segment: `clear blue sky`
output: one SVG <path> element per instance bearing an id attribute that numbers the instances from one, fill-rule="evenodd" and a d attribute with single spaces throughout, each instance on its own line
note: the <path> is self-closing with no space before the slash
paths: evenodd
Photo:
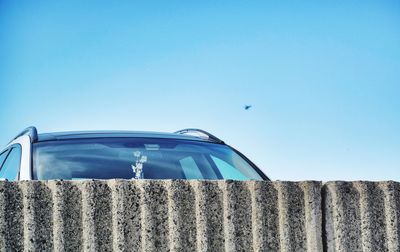
<path id="1" fill-rule="evenodd" d="M 35 124 L 40 132 L 74 130 L 109 129 L 172 131 L 188 127 L 198 127 L 212 132 L 243 152 L 275 180 L 400 180 L 400 1 L 338 1 L 334 4 L 317 1 L 297 2 L 201 1 L 125 1 L 11 1 L 1 0 L 0 6 L 0 145 L 4 146 L 14 135 L 27 126 Z M 242 108 L 246 103 L 254 106 L 248 112 Z"/>

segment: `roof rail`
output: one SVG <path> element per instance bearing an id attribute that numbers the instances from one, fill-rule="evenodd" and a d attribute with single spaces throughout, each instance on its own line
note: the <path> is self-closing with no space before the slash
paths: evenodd
<path id="1" fill-rule="evenodd" d="M 219 143 L 224 144 L 224 141 L 223 141 L 215 136 L 203 130 L 194 128 L 186 128 L 188 129 L 184 129 L 174 132 L 176 134 L 186 135 L 184 134 L 193 135 L 190 133 L 194 133 L 198 135 L 202 134 L 201 135 L 204 137 L 198 136 L 198 137 L 207 139 L 208 140 Z"/>
<path id="2" fill-rule="evenodd" d="M 12 141 L 19 137 L 24 135 L 28 135 L 30 137 L 31 141 L 31 143 L 36 142 L 38 139 L 38 135 L 36 127 L 32 126 L 29 127 L 25 129 L 11 140 Z"/>

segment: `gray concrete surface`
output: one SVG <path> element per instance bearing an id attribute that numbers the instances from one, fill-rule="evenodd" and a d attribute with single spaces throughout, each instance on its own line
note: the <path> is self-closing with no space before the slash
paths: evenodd
<path id="1" fill-rule="evenodd" d="M 325 246 L 327 251 L 400 251 L 400 183 L 396 182 L 327 182 L 323 188 L 325 223 Z"/>
<path id="2" fill-rule="evenodd" d="M 396 182 L 329 182 L 324 185 L 320 182 L 255 182 L 222 181 L 144 180 L 110 180 L 106 181 L 28 181 L 16 183 L 0 181 L 0 251 L 7 251 L 400 251 L 400 184 Z"/>

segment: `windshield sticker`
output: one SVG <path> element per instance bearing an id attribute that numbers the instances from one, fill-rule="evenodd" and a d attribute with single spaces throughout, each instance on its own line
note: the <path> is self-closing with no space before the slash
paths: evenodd
<path id="1" fill-rule="evenodd" d="M 144 178 L 143 169 L 143 165 L 146 161 L 147 163 L 147 156 L 143 155 L 142 155 L 140 151 L 134 151 L 133 153 L 134 157 L 136 157 L 136 163 L 131 165 L 134 175 L 133 179 L 142 179 Z"/>

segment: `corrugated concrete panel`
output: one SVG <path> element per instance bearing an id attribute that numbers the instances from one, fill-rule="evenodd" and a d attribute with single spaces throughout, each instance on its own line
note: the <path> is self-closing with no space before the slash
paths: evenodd
<path id="1" fill-rule="evenodd" d="M 250 195 L 249 184 L 237 181 L 227 181 L 221 185 L 224 195 L 223 205 L 225 237 L 225 247 L 226 251 L 249 251 L 253 249 L 252 230 L 252 205 L 251 203 L 252 199 Z"/>
<path id="2" fill-rule="evenodd" d="M 400 251 L 400 184 L 396 182 L 329 182 L 323 187 L 324 207 L 324 213 L 325 247 L 327 251 Z"/>
<path id="3" fill-rule="evenodd" d="M 280 226 L 278 192 L 277 183 L 257 183 L 253 183 L 253 188 L 251 191 L 253 200 L 252 203 L 252 209 L 255 209 L 252 213 L 252 222 L 258 224 L 253 226 L 253 231 L 254 243 L 259 245 L 255 247 L 255 251 L 275 251 L 280 250 Z"/>
<path id="4" fill-rule="evenodd" d="M 0 247 L 2 251 L 16 250 L 36 251 L 196 251 L 322 251 L 321 182 L 250 182 L 227 181 L 137 180 L 110 180 L 108 181 L 36 181 L 15 183 L 0 181 Z M 385 194 L 384 204 L 394 204 L 392 198 L 397 195 Z M 390 228 L 392 237 L 397 237 L 397 233 Z M 390 216 L 397 216 L 397 212 L 389 212 Z"/>
<path id="5" fill-rule="evenodd" d="M 18 183 L 12 182 L 0 182 L 0 247 L 1 251 L 13 251 L 11 250 L 19 251 L 23 250 L 24 246 L 24 228 L 22 191 Z"/>
<path id="6" fill-rule="evenodd" d="M 172 181 L 167 184 L 168 192 L 168 199 L 169 203 L 168 208 L 169 212 L 168 216 L 169 216 L 170 248 L 173 251 L 194 251 L 196 248 L 196 238 L 197 234 L 196 225 L 196 200 L 193 186 L 187 181 L 180 180 L 178 181 Z"/>
<path id="7" fill-rule="evenodd" d="M 163 181 L 147 180 L 139 181 L 112 180 L 108 181 L 90 181 L 6 182 L 0 181 L 0 251 L 33 251 L 138 251 L 275 251 L 400 251 L 400 184 L 396 182 L 329 182 L 322 187 L 320 182 L 278 182 L 198 181 L 167 180 Z"/>
<path id="8" fill-rule="evenodd" d="M 53 208 L 53 233 L 54 251 L 63 251 L 67 249 L 77 251 L 82 250 L 83 238 L 82 215 L 82 194 L 78 183 L 69 181 L 49 181 L 48 186 L 52 192 Z"/>
<path id="9" fill-rule="evenodd" d="M 112 222 L 112 194 L 110 186 L 108 185 L 106 181 L 87 181 L 81 184 L 82 196 L 82 215 L 83 237 L 83 246 L 86 251 L 112 251 L 112 246 L 113 238 L 112 231 L 113 227 Z"/>
<path id="10" fill-rule="evenodd" d="M 50 188 L 44 183 L 37 181 L 26 182 L 26 181 L 19 184 L 23 194 L 22 202 L 23 206 L 23 211 L 24 249 L 28 251 L 51 251 L 54 249 L 53 236 L 53 211 L 52 194 Z"/>
<path id="11" fill-rule="evenodd" d="M 145 251 L 166 251 L 170 249 L 170 242 L 169 217 L 170 219 L 168 205 L 169 205 L 168 194 L 165 181 L 154 181 L 148 180 L 139 182 L 143 200 L 141 201 L 142 215 L 141 221 L 143 226 L 142 231 L 142 249 Z"/>
<path id="12" fill-rule="evenodd" d="M 198 251 L 224 251 L 225 247 L 225 243 L 223 223 L 224 223 L 223 206 L 223 194 L 218 182 L 216 181 L 195 181 L 191 182 L 196 193 L 196 236 L 197 242 L 196 247 Z"/>
<path id="13" fill-rule="evenodd" d="M 113 246 L 114 251 L 128 251 L 133 249 L 137 250 L 141 250 L 142 246 L 142 211 L 141 202 L 142 198 L 141 193 L 141 189 L 137 184 L 130 181 L 120 180 L 111 184 L 113 206 L 112 210 L 113 236 L 114 237 Z"/>

